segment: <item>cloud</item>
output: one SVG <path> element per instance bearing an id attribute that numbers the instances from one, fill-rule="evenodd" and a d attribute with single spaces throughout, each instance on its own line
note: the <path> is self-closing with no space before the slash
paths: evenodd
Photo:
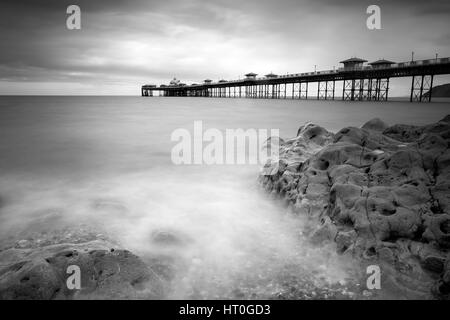
<path id="1" fill-rule="evenodd" d="M 70 31 L 65 28 L 66 8 L 72 1 L 59 0 L 23 1 L 3 0 L 0 5 L 0 63 L 1 81 L 26 82 L 78 83 L 94 87 L 107 83 L 116 91 L 118 84 L 126 83 L 128 88 L 145 83 L 163 83 L 176 76 L 187 82 L 198 82 L 205 78 L 236 78 L 250 70 L 261 74 L 272 71 L 278 73 L 311 71 L 316 64 L 319 70 L 331 68 L 350 55 L 359 55 L 369 60 L 384 57 L 399 61 L 408 59 L 411 51 L 415 50 L 417 58 L 434 56 L 434 51 L 439 50 L 441 54 L 450 53 L 447 30 L 447 16 L 450 11 L 447 1 L 381 1 L 383 31 L 370 31 L 365 27 L 367 1 L 313 1 L 283 0 L 279 1 L 259 0 L 240 1 L 210 0 L 122 1 L 118 0 L 100 1 L 80 0 L 76 2 L 82 9 L 82 30 Z"/>

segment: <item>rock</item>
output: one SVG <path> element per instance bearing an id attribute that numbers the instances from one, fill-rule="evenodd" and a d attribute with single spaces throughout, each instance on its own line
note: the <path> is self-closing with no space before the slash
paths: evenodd
<path id="1" fill-rule="evenodd" d="M 337 232 L 336 236 L 334 239 L 336 243 L 337 247 L 337 252 L 340 253 L 344 253 L 349 250 L 353 250 L 354 245 L 358 235 L 356 231 L 354 230 L 351 230 L 347 231 L 341 231 Z"/>
<path id="2" fill-rule="evenodd" d="M 166 246 L 176 246 L 185 245 L 190 239 L 186 236 L 177 232 L 170 230 L 156 230 L 151 233 L 151 239 L 152 243 L 159 245 Z"/>
<path id="3" fill-rule="evenodd" d="M 276 173 L 269 176 L 260 176 L 260 181 L 265 189 L 285 200 L 297 214 L 309 216 L 318 225 L 311 234 L 311 239 L 314 243 L 335 242 L 338 253 L 351 252 L 358 261 L 377 261 L 393 272 L 391 276 L 387 276 L 392 285 L 410 296 L 414 293 L 421 296 L 426 293 L 431 296 L 431 290 L 450 293 L 450 271 L 445 257 L 450 245 L 450 115 L 436 123 L 424 126 L 398 125 L 387 127 L 380 119 L 373 119 L 360 128 L 352 127 L 344 128 L 334 135 L 319 126 L 309 123 L 299 129 L 296 138 L 288 140 L 280 147 L 280 160 L 276 163 L 268 162 L 265 169 Z M 439 283 L 433 283 L 436 278 L 440 278 Z"/>
<path id="4" fill-rule="evenodd" d="M 439 297 L 443 297 L 449 299 L 450 297 L 450 253 L 446 258 L 445 263 L 444 261 L 443 271 L 440 278 L 436 283 L 433 288 L 433 292 Z"/>
<path id="5" fill-rule="evenodd" d="M 438 256 L 428 256 L 424 259 L 423 264 L 424 268 L 430 271 L 435 273 L 439 273 L 443 272 L 444 268 L 444 261 L 445 261 L 442 257 Z"/>
<path id="6" fill-rule="evenodd" d="M 0 260 L 2 264 L 0 271 L 0 299 L 117 299 L 160 298 L 162 294 L 162 289 L 160 281 L 150 270 L 139 257 L 126 250 L 120 249 L 112 249 L 110 243 L 98 240 L 81 244 L 60 244 L 31 249 L 13 248 L 0 252 Z M 66 280 L 68 276 L 67 269 L 71 265 L 79 266 L 81 273 L 81 290 L 71 290 L 67 287 Z"/>
<path id="7" fill-rule="evenodd" d="M 363 296 L 366 297 L 371 297 L 372 296 L 372 292 L 371 292 L 368 290 L 364 290 L 363 292 Z"/>
<path id="8" fill-rule="evenodd" d="M 332 241 L 336 238 L 337 231 L 336 227 L 328 217 L 327 217 L 322 221 L 322 225 L 314 231 L 311 237 L 311 239 L 312 243 L 317 244 L 321 244 L 327 241 Z"/>
<path id="9" fill-rule="evenodd" d="M 409 142 L 417 140 L 421 135 L 423 132 L 423 128 L 418 126 L 406 125 L 402 125 L 399 124 L 392 126 L 383 131 L 383 134 L 396 140 L 404 142 Z"/>
<path id="10" fill-rule="evenodd" d="M 380 132 L 382 132 L 388 128 L 388 125 L 380 119 L 379 118 L 375 118 L 365 123 L 361 128 L 366 130 L 370 130 Z"/>
<path id="11" fill-rule="evenodd" d="M 26 248 L 31 246 L 31 242 L 27 240 L 19 240 L 16 245 L 17 248 Z"/>
<path id="12" fill-rule="evenodd" d="M 308 123 L 301 127 L 300 127 L 297 133 L 297 138 L 299 138 L 306 142 L 312 143 L 323 146 L 327 143 L 332 139 L 333 135 L 325 129 L 322 127 L 315 125 L 311 123 Z"/>
<path id="13" fill-rule="evenodd" d="M 426 229 L 423 234 L 423 238 L 431 242 L 435 242 L 441 246 L 445 248 L 450 248 L 450 215 L 444 214 L 432 214 L 434 215 L 428 214 L 424 219 L 424 225 Z"/>

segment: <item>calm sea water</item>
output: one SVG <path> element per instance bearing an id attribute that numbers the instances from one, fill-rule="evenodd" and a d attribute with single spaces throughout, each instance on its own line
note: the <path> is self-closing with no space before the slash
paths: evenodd
<path id="1" fill-rule="evenodd" d="M 302 277 L 310 273 L 315 287 L 348 279 L 347 265 L 329 249 L 312 249 L 301 237 L 302 222 L 287 215 L 284 208 L 260 192 L 256 180 L 258 168 L 251 166 L 174 166 L 169 154 L 174 144 L 169 137 L 176 128 L 192 129 L 194 120 L 202 120 L 205 128 L 230 129 L 264 129 L 279 128 L 282 137 L 293 137 L 299 126 L 308 121 L 317 123 L 334 132 L 345 126 L 359 126 L 373 117 L 378 117 L 389 123 L 425 124 L 437 121 L 450 113 L 450 103 L 413 104 L 405 102 L 373 103 L 369 102 L 355 103 L 312 101 L 182 98 L 100 97 L 0 97 L 0 239 L 33 233 L 37 227 L 47 229 L 83 222 L 105 234 L 111 235 L 124 246 L 144 257 L 158 254 L 173 258 L 177 267 L 172 280 L 169 298 L 272 297 L 285 289 L 280 278 L 287 275 Z M 162 230 L 182 239 L 180 246 L 161 247 L 151 241 L 153 233 Z"/>

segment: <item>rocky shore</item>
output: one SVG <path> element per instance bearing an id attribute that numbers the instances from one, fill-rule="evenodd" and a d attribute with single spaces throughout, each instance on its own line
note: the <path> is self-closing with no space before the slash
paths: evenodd
<path id="1" fill-rule="evenodd" d="M 334 134 L 316 124 L 308 123 L 299 128 L 296 137 L 285 141 L 280 139 L 280 157 L 267 162 L 259 178 L 261 185 L 276 197 L 283 199 L 296 214 L 309 217 L 310 226 L 307 232 L 312 242 L 318 245 L 329 242 L 334 243 L 336 250 L 361 264 L 362 270 L 368 265 L 378 264 L 382 271 L 382 284 L 399 293 L 399 297 L 412 298 L 449 298 L 450 291 L 450 115 L 438 122 L 427 126 L 396 125 L 389 127 L 379 119 L 374 119 L 359 127 L 347 127 Z M 268 147 L 273 146 L 269 138 Z"/>
<path id="2" fill-rule="evenodd" d="M 259 177 L 260 184 L 274 197 L 283 200 L 293 213 L 307 221 L 303 236 L 307 237 L 314 246 L 333 246 L 340 255 L 360 266 L 361 278 L 354 281 L 364 285 L 366 266 L 379 265 L 382 272 L 382 289 L 388 289 L 396 298 L 449 299 L 450 292 L 450 115 L 436 123 L 426 126 L 396 125 L 389 127 L 377 118 L 359 127 L 347 127 L 334 134 L 317 125 L 309 123 L 300 127 L 295 138 L 279 141 L 280 157 L 268 162 Z M 173 278 L 172 261 L 166 261 L 160 256 L 150 257 L 132 253 L 113 241 L 110 236 L 101 234 L 87 226 L 61 228 L 53 232 L 43 231 L 16 236 L 0 244 L 0 300 L 7 299 L 163 299 L 167 297 L 166 287 Z M 313 280 L 289 278 L 294 272 L 279 273 L 290 290 L 275 291 L 270 298 L 278 299 L 335 298 L 376 298 L 364 289 L 349 288 L 344 284 L 318 292 Z M 151 234 L 151 244 L 171 248 L 189 241 L 173 232 L 163 230 Z M 70 290 L 67 285 L 68 266 L 79 266 L 81 273 L 81 290 Z M 273 140 L 269 139 L 268 147 L 274 147 Z M 365 294 L 353 294 L 360 291 Z"/>
<path id="3" fill-rule="evenodd" d="M 139 257 L 110 240 L 103 235 L 94 233 L 87 227 L 81 226 L 77 228 L 62 229 L 58 232 L 32 234 L 26 238 L 0 248 L 0 300 L 33 299 L 31 300 L 65 299 L 160 299 L 163 295 L 163 286 L 161 277 L 145 262 Z M 81 290 L 70 290 L 67 284 L 70 274 L 68 274 L 69 266 L 77 266 L 80 270 Z"/>

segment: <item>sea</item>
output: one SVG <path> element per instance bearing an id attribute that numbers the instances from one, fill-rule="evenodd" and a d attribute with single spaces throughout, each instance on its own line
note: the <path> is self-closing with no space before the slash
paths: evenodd
<path id="1" fill-rule="evenodd" d="M 435 122 L 450 114 L 450 99 L 428 103 L 410 103 L 404 100 L 385 102 L 354 102 L 280 99 L 276 100 L 220 98 L 105 96 L 0 96 L 0 244 L 54 232 L 61 228 L 85 226 L 143 258 L 151 268 L 155 257 L 163 257 L 172 272 L 164 279 L 167 299 L 203 299 L 236 298 L 241 299 L 371 297 L 356 288 L 364 285 L 353 278 L 352 265 L 348 259 L 337 255 L 331 247 L 314 247 L 304 236 L 304 219 L 290 213 L 285 205 L 263 191 L 257 181 L 259 165 L 239 165 L 173 164 L 171 153 L 175 143 L 171 138 L 174 131 L 181 128 L 192 132 L 195 121 L 202 121 L 204 129 L 212 128 L 224 132 L 228 129 L 278 129 L 282 138 L 294 137 L 299 127 L 310 121 L 335 132 L 346 126 L 360 126 L 376 116 L 390 125 L 398 123 L 421 125 Z M 155 234 L 163 235 L 163 241 L 155 241 Z"/>

